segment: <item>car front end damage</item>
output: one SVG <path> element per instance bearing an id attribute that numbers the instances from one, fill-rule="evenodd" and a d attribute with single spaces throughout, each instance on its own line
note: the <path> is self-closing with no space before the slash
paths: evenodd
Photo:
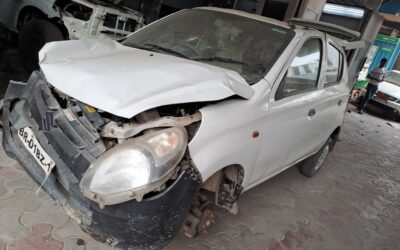
<path id="1" fill-rule="evenodd" d="M 190 158 L 187 148 L 187 143 L 195 134 L 201 119 L 198 109 L 188 109 L 172 106 L 159 110 L 145 111 L 129 120 L 117 117 L 82 103 L 65 95 L 47 83 L 42 74 L 38 72 L 34 72 L 27 83 L 11 82 L 6 94 L 3 112 L 4 125 L 3 136 L 3 146 L 7 154 L 17 160 L 34 180 L 73 218 L 77 220 L 83 230 L 97 240 L 119 248 L 128 249 L 158 249 L 166 245 L 179 231 L 200 189 L 201 178 Z"/>

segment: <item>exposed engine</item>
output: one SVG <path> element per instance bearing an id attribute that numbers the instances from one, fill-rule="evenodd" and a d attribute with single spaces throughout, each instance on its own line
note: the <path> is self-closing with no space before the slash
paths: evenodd
<path id="1" fill-rule="evenodd" d="M 189 141 L 193 138 L 200 125 L 201 117 L 201 113 L 197 110 L 210 103 L 202 103 L 171 105 L 165 106 L 143 112 L 130 119 L 122 118 L 101 110 L 96 109 L 70 97 L 53 88 L 53 92 L 65 114 L 81 121 L 89 129 L 95 129 L 106 147 L 107 151 L 131 139 L 139 137 L 160 130 L 171 127 L 185 127 Z M 201 181 L 200 176 L 195 168 L 192 164 L 189 154 L 186 152 L 182 160 L 174 172 L 170 175 L 168 180 L 155 189 L 136 198 L 139 201 L 144 198 L 155 194 L 165 189 L 183 171 L 188 172 L 196 180 Z"/>
<path id="2" fill-rule="evenodd" d="M 211 102 L 169 105 L 160 107 L 143 112 L 129 119 L 123 118 L 95 108 L 67 96 L 53 88 L 53 92 L 62 107 L 67 115 L 71 115 L 80 120 L 86 120 L 90 123 L 90 127 L 96 131 L 108 151 L 117 146 L 123 145 L 133 139 L 144 137 L 149 134 L 153 134 L 164 129 L 176 127 L 185 128 L 189 142 L 195 135 L 200 126 L 202 116 L 199 110 L 203 107 L 210 104 Z M 182 172 L 189 173 L 191 177 L 201 185 L 201 190 L 192 206 L 183 228 L 185 235 L 192 237 L 202 233 L 205 233 L 214 221 L 214 216 L 212 212 L 211 198 L 208 194 L 214 194 L 216 205 L 224 208 L 234 214 L 237 214 L 237 200 L 238 196 L 242 190 L 240 184 L 242 183 L 244 174 L 240 167 L 232 166 L 218 172 L 205 182 L 201 179 L 201 175 L 193 164 L 190 156 L 187 150 L 176 168 L 166 178 L 145 190 L 135 195 L 134 199 L 139 202 L 146 198 L 153 197 L 166 189 L 173 184 Z M 104 207 L 102 200 L 97 197 L 84 193 L 85 196 L 99 203 L 100 207 Z"/>

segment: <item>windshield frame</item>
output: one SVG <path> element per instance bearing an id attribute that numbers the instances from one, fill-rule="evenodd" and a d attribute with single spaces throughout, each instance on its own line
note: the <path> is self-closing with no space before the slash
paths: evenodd
<path id="1" fill-rule="evenodd" d="M 210 12 L 219 13 L 240 19 L 250 20 L 253 22 L 259 23 L 271 26 L 271 29 L 275 28 L 282 29 L 288 32 L 288 39 L 285 40 L 280 48 L 271 59 L 268 64 L 262 64 L 264 67 L 264 73 L 257 78 L 257 80 L 251 82 L 247 81 L 245 77 L 237 71 L 231 69 L 216 65 L 210 64 L 198 60 L 194 60 L 197 58 L 185 58 L 169 53 L 158 51 L 156 52 L 163 54 L 189 60 L 200 63 L 204 63 L 208 65 L 235 72 L 241 76 L 249 85 L 253 85 L 259 82 L 267 76 L 273 66 L 296 36 L 296 32 L 293 28 L 278 24 L 273 22 L 281 22 L 276 20 L 272 20 L 269 23 L 269 18 L 260 16 L 260 19 L 250 17 L 246 16 L 247 12 L 242 15 L 215 9 L 197 8 L 193 9 L 187 9 L 181 10 L 170 15 L 164 17 L 136 31 L 131 34 L 120 40 L 120 43 L 125 46 L 131 47 L 129 44 L 129 38 L 137 34 L 155 24 L 173 15 L 180 13 L 189 11 L 204 12 Z M 265 20 L 260 20 L 261 18 L 265 18 Z M 144 49 L 143 47 L 138 49 Z"/>

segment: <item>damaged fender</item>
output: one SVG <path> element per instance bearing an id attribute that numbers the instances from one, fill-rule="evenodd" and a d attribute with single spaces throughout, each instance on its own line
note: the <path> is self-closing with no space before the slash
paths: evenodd
<path id="1" fill-rule="evenodd" d="M 95 157 L 105 150 L 99 140 L 92 140 L 94 133 L 78 140 L 73 140 L 74 134 L 88 132 L 81 123 L 77 122 L 72 127 L 65 114 L 54 98 L 49 92 L 48 86 L 38 73 L 34 73 L 27 83 L 11 82 L 6 94 L 3 115 L 3 146 L 7 154 L 18 161 L 38 184 L 42 184 L 42 188 L 73 218 L 79 222 L 81 229 L 97 240 L 118 248 L 127 249 L 161 249 L 177 234 L 186 215 L 200 186 L 199 182 L 193 179 L 190 174 L 184 171 L 163 191 L 152 196 L 144 197 L 141 202 L 130 201 L 115 205 L 111 205 L 101 209 L 98 204 L 84 197 L 79 190 L 79 179 L 82 174 L 95 159 Z M 43 148 L 55 162 L 57 167 L 45 181 L 44 172 L 28 151 L 24 149 L 22 143 L 17 136 L 18 128 L 30 127 Z M 56 126 L 50 126 L 48 131 L 44 132 L 42 122 L 50 111 L 56 119 Z M 65 149 L 56 151 L 60 146 Z"/>

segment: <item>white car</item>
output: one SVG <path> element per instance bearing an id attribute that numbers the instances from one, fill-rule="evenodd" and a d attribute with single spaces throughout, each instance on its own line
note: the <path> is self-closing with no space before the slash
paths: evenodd
<path id="1" fill-rule="evenodd" d="M 205 193 L 212 194 L 216 205 L 237 214 L 239 195 L 300 162 L 300 171 L 307 176 L 315 175 L 336 142 L 343 122 L 349 95 L 347 68 L 343 47 L 346 43 L 313 27 L 347 38 L 356 38 L 357 34 L 331 25 L 295 20 L 288 23 L 238 11 L 213 8 L 201 8 L 181 11 L 151 24 L 129 36 L 121 43 L 105 39 L 90 39 L 49 43 L 40 52 L 41 72 L 35 72 L 27 83 L 11 82 L 5 97 L 3 144 L 7 153 L 19 161 L 30 175 L 61 205 L 70 216 L 78 221 L 82 229 L 96 239 L 117 247 L 133 249 L 158 249 L 166 245 L 182 227 L 186 235 L 191 236 L 205 232 L 214 219 Z"/>
<path id="2" fill-rule="evenodd" d="M 379 84 L 377 92 L 373 99 L 373 101 L 391 112 L 395 117 L 397 121 L 400 121 L 400 71 L 391 70 L 385 76 L 384 81 Z"/>

